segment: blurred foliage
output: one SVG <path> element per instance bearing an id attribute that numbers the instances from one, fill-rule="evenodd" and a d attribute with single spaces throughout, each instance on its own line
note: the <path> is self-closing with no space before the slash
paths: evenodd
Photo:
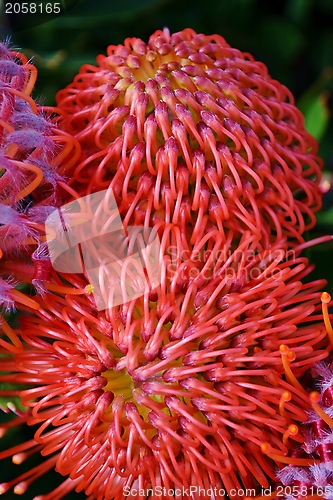
<path id="1" fill-rule="evenodd" d="M 305 116 L 307 129 L 319 140 L 321 155 L 325 162 L 325 191 L 323 209 L 319 215 L 317 228 L 307 236 L 311 238 L 327 233 L 333 234 L 333 78 L 333 0 L 206 0 L 197 3 L 192 0 L 110 0 L 60 0 L 63 14 L 39 25 L 28 16 L 15 22 L 4 15 L 4 0 L 2 0 L 0 38 L 11 37 L 12 44 L 34 60 L 39 72 L 35 95 L 42 104 L 54 104 L 55 92 L 70 82 L 83 63 L 94 63 L 97 54 L 106 52 L 107 45 L 122 43 L 126 37 L 139 37 L 146 41 L 153 32 L 166 26 L 173 32 L 189 27 L 206 34 L 219 33 L 233 46 L 252 54 L 268 66 L 271 76 L 279 80 L 290 88 Z M 317 267 L 312 279 L 324 277 L 330 281 L 327 290 L 333 295 L 333 270 L 331 259 L 333 245 L 326 243 L 308 250 L 307 254 Z M 29 500 L 38 492 L 51 490 L 49 476 L 45 487 L 40 479 L 22 498 Z M 10 443 L 20 440 L 11 432 L 3 439 Z M 12 465 L 8 462 L 4 469 L 10 477 Z M 84 498 L 84 496 L 73 494 L 70 498 Z M 7 492 L 6 499 L 17 497 Z"/>
<path id="2" fill-rule="evenodd" d="M 323 70 L 321 74 L 311 87 L 305 91 L 297 103 L 298 107 L 303 113 L 305 117 L 305 124 L 307 129 L 320 143 L 324 136 L 329 124 L 330 119 L 329 102 L 330 95 L 329 88 L 332 84 L 333 80 L 333 67 L 328 67 Z"/>

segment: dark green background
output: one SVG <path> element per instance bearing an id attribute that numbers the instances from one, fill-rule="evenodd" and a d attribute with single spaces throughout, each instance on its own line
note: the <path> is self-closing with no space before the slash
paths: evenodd
<path id="1" fill-rule="evenodd" d="M 200 1 L 178 0 L 61 0 L 61 7 L 66 13 L 37 27 L 31 17 L 21 18 L 11 26 L 3 14 L 0 31 L 2 38 L 10 35 L 13 46 L 22 50 L 28 57 L 32 57 L 39 71 L 39 77 L 34 96 L 41 103 L 53 105 L 55 92 L 70 82 L 83 63 L 94 63 L 96 54 L 105 53 L 107 45 L 122 43 L 126 37 L 139 37 L 146 41 L 153 32 L 166 26 L 173 32 L 189 27 L 206 34 L 219 33 L 233 46 L 251 53 L 268 66 L 271 76 L 279 80 L 291 89 L 306 117 L 307 128 L 320 140 L 320 153 L 325 161 L 325 173 L 333 176 L 333 121 L 331 117 L 333 109 L 333 0 L 204 0 Z M 317 267 L 312 278 L 324 277 L 329 280 L 328 291 L 333 294 L 332 244 L 324 244 L 306 252 Z M 325 195 L 323 211 L 319 214 L 317 227 L 306 237 L 310 238 L 327 233 L 333 234 L 333 188 Z M 52 486 L 49 477 L 37 482 L 21 499 L 31 500 L 35 494 L 49 492 Z M 1 481 L 4 475 L 11 477 L 15 468 L 21 474 L 23 466 L 12 466 L 9 460 L 5 464 L 1 463 Z M 16 432 L 2 440 L 1 449 L 5 446 L 5 441 L 19 440 L 23 437 Z M 2 497 L 8 499 L 19 497 L 9 492 Z M 73 493 L 69 498 L 86 498 Z"/>

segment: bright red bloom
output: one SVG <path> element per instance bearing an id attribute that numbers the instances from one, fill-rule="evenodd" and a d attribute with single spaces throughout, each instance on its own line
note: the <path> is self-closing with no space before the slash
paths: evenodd
<path id="1" fill-rule="evenodd" d="M 2 361 L 6 373 L 0 381 L 26 384 L 32 388 L 17 392 L 29 410 L 23 420 L 38 426 L 34 440 L 1 453 L 0 457 L 24 455 L 34 449 L 49 457 L 38 469 L 1 486 L 3 493 L 16 484 L 15 492 L 24 492 L 30 482 L 51 467 L 69 478 L 54 492 L 37 499 L 57 499 L 72 489 L 84 490 L 88 497 L 107 500 L 122 499 L 129 489 L 201 487 L 207 490 L 210 486 L 230 492 L 231 488 L 253 488 L 258 483 L 267 488 L 269 478 L 275 478 L 273 450 L 262 455 L 261 446 L 269 446 L 282 457 L 302 437 L 288 434 L 291 422 L 306 422 L 307 416 L 303 409 L 305 396 L 294 383 L 312 363 L 326 357 L 329 351 L 324 324 L 313 322 L 312 315 L 320 298 L 321 281 L 303 284 L 299 281 L 310 269 L 305 258 L 295 257 L 285 262 L 286 252 L 276 248 L 260 253 L 247 264 L 242 257 L 254 242 L 247 234 L 208 284 L 199 289 L 191 285 L 172 296 L 177 275 L 171 275 L 164 290 L 157 288 L 155 296 L 143 297 L 105 311 L 97 311 L 86 287 L 87 282 L 72 274 L 68 279 L 74 287 L 64 286 L 59 279 L 48 285 L 55 293 L 36 298 L 41 307 L 33 316 L 21 317 L 22 327 L 18 334 L 24 344 L 23 352 Z"/>
<path id="2" fill-rule="evenodd" d="M 241 235 L 247 229 L 261 238 L 265 247 L 286 235 L 290 245 L 301 242 L 303 232 L 315 224 L 314 212 L 321 206 L 321 195 L 319 187 L 321 160 L 316 156 L 317 148 L 315 140 L 305 131 L 303 116 L 295 106 L 293 97 L 288 89 L 270 77 L 264 64 L 255 61 L 251 55 L 231 48 L 220 35 L 207 36 L 188 29 L 170 36 L 168 30 L 154 32 L 147 45 L 140 39 L 128 38 L 123 45 L 109 47 L 107 56 L 98 55 L 97 66 L 84 65 L 72 83 L 57 95 L 58 106 L 68 115 L 60 121 L 61 128 L 77 138 L 83 149 L 81 163 L 68 171 L 73 173 L 69 184 L 82 196 L 111 187 L 127 223 L 154 225 L 160 220 L 177 224 L 188 240 L 197 241 L 211 226 L 222 232 L 229 228 Z"/>
<path id="3" fill-rule="evenodd" d="M 125 40 L 125 46 L 110 47 L 108 57 L 99 56 L 98 67 L 84 66 L 72 85 L 58 94 L 61 129 L 74 136 L 83 149 L 79 162 L 62 166 L 68 180 L 62 200 L 66 202 L 106 189 L 115 196 L 124 225 L 155 227 L 161 238 L 160 262 L 164 276 L 160 286 L 146 295 L 100 312 L 91 295 L 87 274 L 55 275 L 43 284 L 48 293 L 35 299 L 40 309 L 21 318 L 22 328 L 16 332 L 24 347 L 22 352 L 3 360 L 5 373 L 0 381 L 27 384 L 29 388 L 15 392 L 29 409 L 23 420 L 38 427 L 33 441 L 3 452 L 2 457 L 39 451 L 50 458 L 35 470 L 1 486 L 3 493 L 14 486 L 17 493 L 24 492 L 31 481 L 52 467 L 68 478 L 56 491 L 38 499 L 58 499 L 74 488 L 95 499 L 122 499 L 128 489 L 199 487 L 223 489 L 232 497 L 231 488 L 268 486 L 268 478 L 275 478 L 274 465 L 299 438 L 292 423 L 305 421 L 304 396 L 296 381 L 315 361 L 325 358 L 330 349 L 324 325 L 314 315 L 324 281 L 302 284 L 301 279 L 312 270 L 306 259 L 299 256 L 304 243 L 302 233 L 316 222 L 313 213 L 320 205 L 320 165 L 314 140 L 305 132 L 302 118 L 288 90 L 268 76 L 266 67 L 227 45 L 220 36 L 207 37 L 188 30 L 170 36 L 167 31 L 154 33 L 147 46 L 138 39 Z M 95 229 L 101 212 L 110 216 L 106 199 L 96 210 Z M 98 256 L 100 268 L 103 272 L 103 256 Z M 105 286 L 106 304 L 111 289 Z M 198 492 L 193 497 L 212 497 Z M 31 311 L 31 303 L 21 309 Z"/>

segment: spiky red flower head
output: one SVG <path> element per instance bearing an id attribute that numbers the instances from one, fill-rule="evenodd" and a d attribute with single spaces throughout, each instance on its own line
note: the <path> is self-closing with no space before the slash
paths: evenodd
<path id="1" fill-rule="evenodd" d="M 23 270 L 28 267 L 30 278 L 37 286 L 40 273 L 46 278 L 45 259 L 43 264 L 43 250 L 41 246 L 31 259 L 19 262 L 18 257 L 29 256 L 43 241 L 45 219 L 55 205 L 55 189 L 62 179 L 56 169 L 64 159 L 68 160 L 68 153 L 75 147 L 75 140 L 63 132 L 57 131 L 54 125 L 31 96 L 37 74 L 36 68 L 20 53 L 9 50 L 6 44 L 0 43 L 0 309 L 11 309 L 16 301 L 24 303 L 30 301 L 13 288 L 16 282 L 12 275 L 19 281 Z M 0 323 L 8 334 L 9 326 L 0 317 Z M 69 165 L 76 161 L 77 155 L 73 154 Z M 12 335 L 12 341 L 17 344 L 17 339 Z M 35 270 L 32 262 L 36 263 Z"/>
<path id="2" fill-rule="evenodd" d="M 86 274 L 55 274 L 43 286 L 50 292 L 34 300 L 40 306 L 32 316 L 30 302 L 21 308 L 30 312 L 21 318 L 22 328 L 17 332 L 23 351 L 3 360 L 5 373 L 0 380 L 30 386 L 16 392 L 29 410 L 21 419 L 39 427 L 32 441 L 1 453 L 0 457 L 12 456 L 17 463 L 36 450 L 49 457 L 45 463 L 0 487 L 4 493 L 14 486 L 17 493 L 25 492 L 31 481 L 53 467 L 68 479 L 53 492 L 38 499 L 58 499 L 71 489 L 84 490 L 88 498 L 122 500 L 131 489 L 158 496 L 171 497 L 170 489 L 177 488 L 185 498 L 190 486 L 193 498 L 212 498 L 211 487 L 217 488 L 217 497 L 234 496 L 234 488 L 265 486 L 274 475 L 274 461 L 284 460 L 291 442 L 300 440 L 294 422 L 307 420 L 303 408 L 306 397 L 297 380 L 312 363 L 327 357 L 329 349 L 324 325 L 312 315 L 319 301 L 321 281 L 304 284 L 300 281 L 311 270 L 306 259 L 300 257 L 304 230 L 314 224 L 313 212 L 320 204 L 318 181 L 320 172 L 315 143 L 303 129 L 303 120 L 286 88 L 271 80 L 264 65 L 229 47 L 221 36 L 206 37 L 187 30 L 171 36 L 167 31 L 154 33 L 147 46 L 138 39 L 126 40 L 125 46 L 110 47 L 108 57 L 98 57 L 98 67 L 84 66 L 72 85 L 58 94 L 61 129 L 76 137 L 83 148 L 79 163 L 62 167 L 68 178 L 64 200 L 78 199 L 106 189 L 106 195 L 93 215 L 92 228 L 97 231 L 104 215 L 103 227 L 109 227 L 113 218 L 107 202 L 112 192 L 115 196 L 124 227 L 142 225 L 157 229 L 161 242 L 159 258 L 163 276 L 159 286 L 148 293 L 112 307 L 112 287 L 103 281 L 106 310 L 98 309 Z M 104 271 L 104 255 L 95 255 L 101 275 Z M 83 211 L 73 215 L 78 223 Z"/>
<path id="3" fill-rule="evenodd" d="M 313 212 L 319 208 L 321 196 L 318 185 L 321 161 L 316 155 L 317 147 L 314 139 L 305 131 L 303 116 L 295 107 L 293 97 L 288 89 L 270 77 L 264 64 L 255 61 L 251 55 L 231 48 L 220 35 L 206 36 L 187 29 L 172 35 L 167 30 L 154 32 L 147 44 L 136 38 L 129 38 L 121 45 L 108 47 L 108 56 L 97 56 L 97 66 L 84 65 L 71 84 L 57 94 L 58 106 L 69 115 L 62 120 L 61 127 L 79 140 L 83 149 L 81 163 L 72 169 L 73 177 L 70 182 L 80 195 L 98 191 L 111 185 L 123 213 L 131 223 L 151 225 L 157 221 L 169 221 L 179 226 L 184 234 L 197 240 L 210 226 L 221 230 L 227 228 L 241 234 L 246 230 L 260 236 L 265 246 L 285 235 L 292 242 L 300 242 L 303 232 L 315 224 Z"/>
<path id="4" fill-rule="evenodd" d="M 274 461 L 284 460 L 291 444 L 301 440 L 293 423 L 305 421 L 307 417 L 303 409 L 307 396 L 299 387 L 297 380 L 312 363 L 327 357 L 328 349 L 324 325 L 313 321 L 312 314 L 321 295 L 316 291 L 324 284 L 319 281 L 304 285 L 299 280 L 310 271 L 306 259 L 299 257 L 287 258 L 286 252 L 276 248 L 260 253 L 248 263 L 244 263 L 242 250 L 251 244 L 251 237 L 240 242 L 240 252 L 234 251 L 211 283 L 198 290 L 193 285 L 171 297 L 177 276 L 169 277 L 164 292 L 158 288 L 155 296 L 145 296 L 105 311 L 97 311 L 86 281 L 77 275 L 67 276 L 72 286 L 64 286 L 58 278 L 48 285 L 55 293 L 35 298 L 41 308 L 34 314 L 21 318 L 22 326 L 18 334 L 24 344 L 23 352 L 3 361 L 4 374 L 0 381 L 25 384 L 31 388 L 16 393 L 29 410 L 23 420 L 38 426 L 33 440 L 1 453 L 0 457 L 13 456 L 18 463 L 35 450 L 50 458 L 37 468 L 1 486 L 3 492 L 14 486 L 17 493 L 24 492 L 32 480 L 53 467 L 68 479 L 52 493 L 37 498 L 46 500 L 57 499 L 72 489 L 83 490 L 90 499 L 123 499 L 129 491 L 141 489 L 148 497 L 150 487 L 158 496 L 158 488 L 165 488 L 162 498 L 168 498 L 165 492 L 178 487 L 181 497 L 186 496 L 182 489 L 192 487 L 193 498 L 210 498 L 210 486 L 233 496 L 232 489 L 253 488 L 258 484 L 268 487 L 268 478 L 274 478 Z"/>

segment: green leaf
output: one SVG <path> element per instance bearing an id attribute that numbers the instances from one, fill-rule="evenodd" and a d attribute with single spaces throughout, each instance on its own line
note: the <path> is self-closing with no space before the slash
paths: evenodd
<path id="1" fill-rule="evenodd" d="M 333 223 L 333 207 L 325 211 L 322 211 L 317 214 L 317 218 L 318 224 L 323 225 L 327 225 L 332 227 Z"/>
<path id="2" fill-rule="evenodd" d="M 324 69 L 317 79 L 303 94 L 299 99 L 297 103 L 298 108 L 301 110 L 305 117 L 305 124 L 307 131 L 313 135 L 319 142 L 324 134 L 328 126 L 330 117 L 327 101 L 327 95 L 332 84 L 333 80 L 333 68 L 329 67 Z"/>
<path id="3" fill-rule="evenodd" d="M 319 141 L 320 141 L 324 134 L 326 130 L 329 120 L 330 116 L 327 104 L 326 92 L 322 92 L 322 93 L 316 96 L 309 104 L 304 114 L 305 118 L 305 127 L 308 132 L 312 135 Z"/>

